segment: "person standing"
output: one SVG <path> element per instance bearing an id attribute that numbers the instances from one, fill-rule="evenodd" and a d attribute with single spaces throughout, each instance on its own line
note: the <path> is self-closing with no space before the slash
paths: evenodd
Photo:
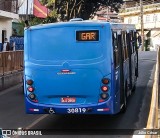
<path id="1" fill-rule="evenodd" d="M 10 45 L 7 38 L 5 38 L 5 40 L 3 44 L 3 48 L 2 51 L 4 52 L 5 51 L 9 51 L 10 49 Z"/>
<path id="2" fill-rule="evenodd" d="M 12 50 L 15 51 L 15 42 L 13 42 L 12 45 Z"/>
<path id="3" fill-rule="evenodd" d="M 140 35 L 138 33 L 138 39 L 137 37 L 138 41 L 138 48 L 140 48 L 142 44 L 142 39 Z"/>

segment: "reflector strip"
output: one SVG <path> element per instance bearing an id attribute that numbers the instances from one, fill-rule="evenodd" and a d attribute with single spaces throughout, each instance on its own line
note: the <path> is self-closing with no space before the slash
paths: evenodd
<path id="1" fill-rule="evenodd" d="M 30 108 L 29 110 L 31 111 L 35 111 L 35 112 L 40 110 L 38 109 L 34 109 Z"/>
<path id="2" fill-rule="evenodd" d="M 103 111 L 103 109 L 97 109 L 97 111 Z"/>
<path id="3" fill-rule="evenodd" d="M 109 108 L 105 108 L 103 109 L 97 109 L 97 111 L 109 111 Z"/>
<path id="4" fill-rule="evenodd" d="M 109 108 L 104 108 L 103 111 L 109 111 Z"/>
<path id="5" fill-rule="evenodd" d="M 100 99 L 99 98 L 99 103 L 104 102 L 106 100 Z"/>
<path id="6" fill-rule="evenodd" d="M 38 100 L 36 99 L 31 101 L 34 101 L 32 102 L 38 103 Z"/>

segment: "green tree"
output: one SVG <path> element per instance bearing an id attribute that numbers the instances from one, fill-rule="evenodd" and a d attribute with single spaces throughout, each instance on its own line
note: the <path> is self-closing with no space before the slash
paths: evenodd
<path id="1" fill-rule="evenodd" d="M 50 17 L 54 17 L 58 18 L 63 21 L 66 20 L 68 20 L 72 18 L 76 18 L 79 17 L 84 19 L 88 19 L 95 14 L 95 13 L 100 7 L 101 6 L 111 6 L 116 12 L 120 8 L 120 4 L 124 3 L 123 2 L 123 0 L 41 0 L 41 3 L 49 8 L 51 12 L 50 13 Z"/>
<path id="2" fill-rule="evenodd" d="M 54 17 L 50 17 L 50 16 L 46 18 L 44 18 L 32 17 L 29 22 L 30 27 L 31 26 L 41 24 L 50 23 L 55 22 L 58 20 Z"/>

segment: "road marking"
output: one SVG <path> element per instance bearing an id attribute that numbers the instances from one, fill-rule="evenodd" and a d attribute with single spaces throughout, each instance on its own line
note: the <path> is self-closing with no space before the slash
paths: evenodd
<path id="1" fill-rule="evenodd" d="M 147 59 L 139 58 L 140 61 L 152 61 L 156 62 L 156 59 Z"/>
<path id="2" fill-rule="evenodd" d="M 145 138 L 145 135 L 133 135 L 132 138 Z"/>
<path id="3" fill-rule="evenodd" d="M 48 114 L 46 114 L 42 116 L 37 119 L 32 123 L 23 129 L 30 129 L 44 119 L 48 116 L 50 115 Z M 0 92 L 0 96 L 4 95 L 8 93 L 9 93 L 15 89 L 22 87 L 23 84 L 21 83 L 19 84 L 14 86 L 7 89 L 3 90 Z M 20 136 L 16 135 L 14 136 L 11 137 L 13 138 L 17 138 Z"/>
<path id="4" fill-rule="evenodd" d="M 32 123 L 26 127 L 25 128 L 21 128 L 25 130 L 30 129 L 44 119 L 48 116 L 50 115 L 48 114 L 46 114 L 42 116 L 37 119 Z M 16 135 L 11 138 L 18 138 L 22 135 Z M 27 136 L 27 135 L 26 134 L 26 136 Z"/>
<path id="5" fill-rule="evenodd" d="M 30 129 L 37 124 L 42 120 L 48 116 L 50 115 L 46 114 L 42 116 L 36 120 L 31 124 L 26 127 L 25 129 Z"/>
<path id="6" fill-rule="evenodd" d="M 1 91 L 0 94 L 0 96 L 4 95 L 14 90 L 15 89 L 20 88 L 18 87 L 22 87 L 22 86 L 21 82 L 20 84 L 14 86 Z"/>

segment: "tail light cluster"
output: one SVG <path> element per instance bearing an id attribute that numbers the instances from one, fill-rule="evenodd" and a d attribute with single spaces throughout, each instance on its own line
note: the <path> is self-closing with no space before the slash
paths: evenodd
<path id="1" fill-rule="evenodd" d="M 29 98 L 32 102 L 36 102 L 37 104 L 38 100 L 36 99 L 36 95 L 34 93 L 35 88 L 33 86 L 33 80 L 30 79 L 26 81 L 27 85 L 27 91 L 29 92 L 28 96 Z"/>
<path id="2" fill-rule="evenodd" d="M 101 91 L 100 96 L 99 102 L 103 102 L 109 98 L 109 92 L 108 94 L 110 87 L 109 89 L 109 84 L 110 82 L 108 78 L 103 78 L 102 81 Z"/>

